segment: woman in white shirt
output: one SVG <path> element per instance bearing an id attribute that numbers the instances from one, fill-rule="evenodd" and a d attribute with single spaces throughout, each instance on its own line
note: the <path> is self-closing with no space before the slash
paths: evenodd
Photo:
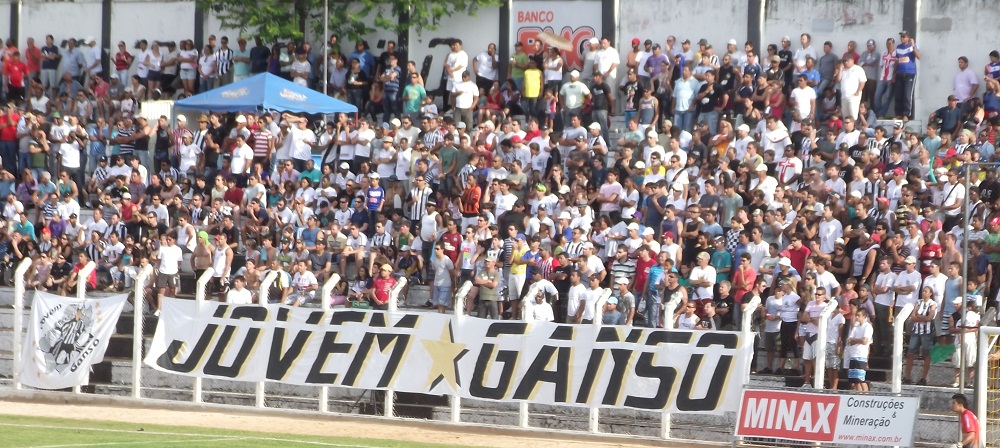
<path id="1" fill-rule="evenodd" d="M 558 48 L 551 47 L 547 56 L 543 62 L 544 70 L 544 80 L 546 89 L 558 92 L 563 80 L 563 67 L 564 63 Z"/>
<path id="2" fill-rule="evenodd" d="M 180 71 L 179 76 L 182 82 L 185 91 L 190 94 L 195 94 L 195 82 L 197 78 L 197 73 L 196 64 L 198 60 L 198 51 L 194 49 L 193 42 L 186 40 L 181 42 L 181 49 L 178 60 Z"/>
<path id="3" fill-rule="evenodd" d="M 205 45 L 201 58 L 199 58 L 197 67 L 200 75 L 199 92 L 205 92 L 213 89 L 217 72 L 217 59 L 210 45 Z"/>
<path id="4" fill-rule="evenodd" d="M 154 91 L 159 89 L 162 70 L 163 55 L 161 54 L 159 44 L 156 42 L 152 42 L 150 51 L 146 53 L 144 64 L 149 70 L 147 75 L 148 87 L 148 91 Z"/>

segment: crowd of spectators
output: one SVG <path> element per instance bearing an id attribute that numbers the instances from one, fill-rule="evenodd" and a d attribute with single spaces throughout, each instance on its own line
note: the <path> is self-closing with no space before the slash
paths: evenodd
<path id="1" fill-rule="evenodd" d="M 767 355 L 753 369 L 811 379 L 820 314 L 828 300 L 837 299 L 826 350 L 833 388 L 841 366 L 858 389 L 864 389 L 868 356 L 889 354 L 893 317 L 906 304 L 916 305 L 908 327 L 907 382 L 915 359 L 922 359 L 921 383 L 926 383 L 932 347 L 964 344 L 972 366 L 980 309 L 994 305 L 1000 285 L 1000 215 L 993 211 L 1000 189 L 995 167 L 969 163 L 995 161 L 1000 133 L 1000 58 L 996 53 L 980 78 L 961 57 L 948 104 L 915 126 L 912 87 L 921 53 L 906 31 L 881 43 L 825 43 L 817 50 L 808 33 L 761 49 L 732 40 L 717 51 L 708 41 L 632 39 L 630 50 L 621 52 L 606 38 L 587 41 L 582 67 L 567 67 L 559 49 L 517 44 L 505 74 L 494 44 L 470 57 L 458 39 L 450 40 L 439 88 L 430 90 L 415 65 L 390 42 L 377 58 L 362 41 L 347 55 L 333 36 L 320 52 L 306 44 L 235 46 L 213 36 L 200 53 L 192 42 L 140 44 L 133 56 L 122 42 L 105 77 L 92 38 L 58 49 L 48 35 L 45 47 L 7 48 L 3 54 L 6 104 L 0 116 L 0 190 L 5 196 L 0 252 L 9 267 L 27 257 L 34 259 L 28 287 L 67 293 L 78 283 L 76 272 L 90 259 L 98 265 L 90 287 L 112 290 L 130 288 L 140 268 L 152 263 L 157 273 L 147 286 L 154 313 L 160 296 L 176 296 L 183 272 L 214 269 L 211 297 L 236 303 L 254 303 L 264 274 L 278 272 L 268 299 L 291 305 L 319 306 L 320 301 L 384 309 L 398 277 L 429 288 L 428 306 L 443 312 L 456 305 L 480 317 L 662 327 L 667 321 L 686 331 L 739 330 L 747 313 Z M 206 114 L 196 117 L 143 117 L 139 106 L 148 99 L 189 95 L 266 71 L 348 100 L 362 113 L 324 117 L 287 113 Z M 342 277 L 332 297 L 318 297 L 321 286 L 335 272 Z M 324 52 L 332 63 L 328 80 L 321 77 Z M 466 280 L 474 285 L 467 297 L 454 297 Z M 613 130 L 611 117 L 624 115 L 625 129 Z M 680 305 L 672 314 L 662 308 L 674 298 Z M 607 289 L 612 293 L 601 310 L 595 307 Z M 760 298 L 758 309 L 745 308 L 751 297 Z M 967 235 L 971 251 L 960 249 Z"/>

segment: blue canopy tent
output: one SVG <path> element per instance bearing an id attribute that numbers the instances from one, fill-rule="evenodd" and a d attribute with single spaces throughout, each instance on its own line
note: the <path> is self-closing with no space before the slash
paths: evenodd
<path id="1" fill-rule="evenodd" d="M 225 112 L 234 112 L 264 110 L 313 114 L 348 113 L 358 113 L 357 107 L 268 73 L 262 73 L 237 82 L 202 93 L 176 102 L 174 107 L 178 109 Z"/>

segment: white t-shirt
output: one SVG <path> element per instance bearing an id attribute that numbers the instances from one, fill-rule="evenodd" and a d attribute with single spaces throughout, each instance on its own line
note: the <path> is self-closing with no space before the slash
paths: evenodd
<path id="1" fill-rule="evenodd" d="M 370 145 L 371 141 L 375 139 L 375 131 L 369 128 L 363 131 L 356 130 L 351 132 L 351 137 L 359 141 L 354 146 L 354 156 L 368 158 L 371 154 L 371 147 Z"/>
<path id="2" fill-rule="evenodd" d="M 875 286 L 878 287 L 883 287 L 890 288 L 886 293 L 876 294 L 874 303 L 885 306 L 892 306 L 894 293 L 891 289 L 895 286 L 896 276 L 893 272 L 888 272 L 886 273 L 879 273 L 876 279 Z"/>
<path id="3" fill-rule="evenodd" d="M 253 151 L 249 145 L 245 144 L 234 149 L 231 164 L 231 172 L 235 174 L 240 174 L 248 172 L 252 165 Z"/>
<path id="4" fill-rule="evenodd" d="M 810 101 L 815 101 L 817 98 L 815 91 L 812 87 L 807 86 L 803 88 L 796 88 L 791 92 L 791 96 L 796 104 L 795 109 L 799 112 L 801 119 L 807 119 L 812 112 L 813 103 Z"/>
<path id="5" fill-rule="evenodd" d="M 463 82 L 459 81 L 454 87 L 452 91 L 457 93 L 455 100 L 455 107 L 458 109 L 471 109 L 475 104 L 475 97 L 478 96 L 479 91 L 477 85 L 471 81 Z"/>
<path id="6" fill-rule="evenodd" d="M 587 289 L 581 284 L 570 287 L 568 292 L 567 313 L 567 319 L 570 319 L 577 314 L 580 306 L 579 302 L 584 299 L 584 295 L 587 293 Z"/>
<path id="7" fill-rule="evenodd" d="M 183 253 L 181 247 L 176 245 L 172 246 L 162 245 L 158 251 L 159 267 L 158 269 L 160 274 L 169 275 L 174 275 L 179 273 L 179 265 L 183 258 Z"/>
<path id="8" fill-rule="evenodd" d="M 847 339 L 856 339 L 867 338 L 867 344 L 847 344 L 844 353 L 844 358 L 848 360 L 852 358 L 868 358 L 870 345 L 872 343 L 874 331 L 870 321 L 863 324 L 852 326 Z"/>
<path id="9" fill-rule="evenodd" d="M 896 306 L 901 307 L 907 304 L 916 304 L 919 297 L 919 292 L 921 281 L 921 276 L 919 271 L 915 270 L 912 272 L 908 272 L 904 271 L 896 275 L 895 284 L 896 287 L 903 286 L 913 286 L 914 290 L 908 294 L 898 293 L 896 299 Z"/>
<path id="10" fill-rule="evenodd" d="M 454 91 L 454 87 L 462 81 L 462 73 L 468 70 L 469 62 L 468 54 L 464 50 L 460 50 L 457 52 L 450 52 L 446 59 L 446 66 L 453 70 L 459 67 L 459 70 L 453 71 L 449 77 L 447 86 L 450 91 Z"/>
<path id="11" fill-rule="evenodd" d="M 491 80 L 497 80 L 497 70 L 494 57 L 489 55 L 488 52 L 484 51 L 479 54 L 476 58 L 477 66 L 476 75 Z"/>
<path id="12" fill-rule="evenodd" d="M 696 329 L 699 322 L 700 322 L 700 318 L 697 314 L 693 314 L 689 316 L 685 314 L 679 317 L 677 323 L 677 330 L 692 330 Z"/>
<path id="13" fill-rule="evenodd" d="M 226 302 L 228 303 L 240 305 L 248 305 L 252 303 L 252 296 L 251 291 L 245 288 L 238 290 L 232 287 L 227 294 L 226 298 Z"/>
<path id="14" fill-rule="evenodd" d="M 860 85 L 868 80 L 863 68 L 857 65 L 853 65 L 850 69 L 846 69 L 842 71 L 840 84 L 841 94 L 844 98 L 854 97 L 856 93 L 860 97 L 861 93 L 857 93 Z"/>
<path id="15" fill-rule="evenodd" d="M 317 138 L 314 132 L 309 129 L 300 129 L 296 127 L 292 127 L 289 131 L 290 146 L 289 155 L 290 158 L 300 160 L 310 160 L 312 148 L 310 144 L 316 142 Z"/>
<path id="16" fill-rule="evenodd" d="M 690 276 L 691 283 L 698 281 L 708 281 L 713 285 L 716 283 L 717 275 L 715 268 L 710 265 L 703 268 L 699 266 L 694 267 L 691 271 Z M 701 287 L 696 288 L 696 297 L 693 299 L 708 299 L 713 297 L 713 286 Z"/>

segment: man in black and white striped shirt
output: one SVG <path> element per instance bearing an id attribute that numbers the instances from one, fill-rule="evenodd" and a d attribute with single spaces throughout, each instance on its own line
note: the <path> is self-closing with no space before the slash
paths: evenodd
<path id="1" fill-rule="evenodd" d="M 414 181 L 414 186 L 411 190 L 407 199 L 407 203 L 409 206 L 409 212 L 407 216 L 413 223 L 419 223 L 427 211 L 427 203 L 432 197 L 432 190 L 427 184 L 426 179 L 422 176 L 418 176 Z"/>
<path id="2" fill-rule="evenodd" d="M 221 39 L 221 46 L 215 53 L 217 64 L 218 81 L 220 86 L 232 83 L 232 75 L 231 70 L 233 58 L 234 56 L 233 51 L 228 45 L 229 41 L 227 36 L 223 36 Z"/>

